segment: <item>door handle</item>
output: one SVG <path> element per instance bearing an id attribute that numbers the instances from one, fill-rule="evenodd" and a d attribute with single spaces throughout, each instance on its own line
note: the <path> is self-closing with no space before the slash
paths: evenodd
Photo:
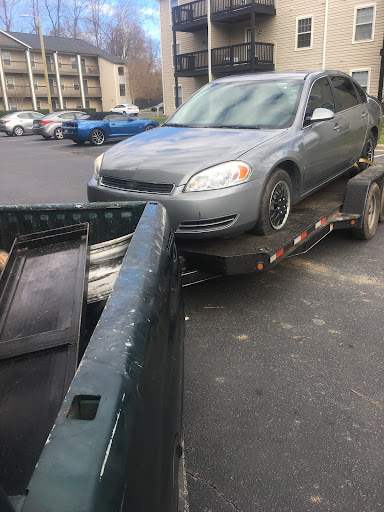
<path id="1" fill-rule="evenodd" d="M 369 115 L 368 114 L 367 112 L 363 112 L 362 116 L 360 117 L 365 118 Z"/>
<path id="2" fill-rule="evenodd" d="M 335 123 L 334 130 L 336 131 L 340 129 L 341 127 L 341 125 L 337 123 L 336 125 Z"/>
<path id="3" fill-rule="evenodd" d="M 111 123 L 111 126 L 115 126 L 116 124 L 115 123 Z"/>

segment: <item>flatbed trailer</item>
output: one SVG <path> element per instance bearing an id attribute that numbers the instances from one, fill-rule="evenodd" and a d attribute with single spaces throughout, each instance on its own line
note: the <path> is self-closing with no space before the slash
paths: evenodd
<path id="1" fill-rule="evenodd" d="M 350 228 L 359 239 L 368 239 L 375 235 L 378 221 L 384 222 L 384 165 L 375 165 L 351 178 L 344 176 L 297 204 L 293 209 L 285 229 L 266 236 L 257 236 L 247 233 L 231 238 L 199 240 L 178 239 L 177 244 L 178 250 L 184 261 L 183 285 L 192 284 L 221 275 L 234 275 L 268 270 L 287 257 L 307 252 L 322 239 L 334 230 Z"/>

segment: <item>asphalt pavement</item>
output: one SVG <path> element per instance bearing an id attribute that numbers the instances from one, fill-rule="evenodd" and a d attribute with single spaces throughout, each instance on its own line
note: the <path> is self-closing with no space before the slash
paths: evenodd
<path id="1" fill-rule="evenodd" d="M 383 370 L 384 366 L 384 225 L 380 225 L 376 235 L 371 241 L 357 241 L 347 232 L 334 232 L 306 254 L 285 260 L 267 273 L 220 278 L 184 289 L 186 320 L 185 398 L 184 411 L 187 480 L 189 489 L 190 512 L 305 512 L 309 511 L 362 512 L 382 512 L 384 508 L 383 478 L 384 410 Z M 69 141 L 46 141 L 34 136 L 11 138 L 0 135 L 0 203 L 69 202 L 86 201 L 86 184 L 92 174 L 93 159 L 106 149 L 74 145 Z M 377 162 L 384 162 L 384 150 L 377 154 Z"/>

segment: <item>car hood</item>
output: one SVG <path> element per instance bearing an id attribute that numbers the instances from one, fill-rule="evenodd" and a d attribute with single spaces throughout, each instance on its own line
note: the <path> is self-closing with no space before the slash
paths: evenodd
<path id="1" fill-rule="evenodd" d="M 169 127 L 165 126 L 139 135 L 129 140 L 121 142 L 105 153 L 100 174 L 122 178 L 150 182 L 172 183 L 176 185 L 183 185 L 197 172 L 220 163 L 238 159 L 242 155 L 256 146 L 278 135 L 281 130 L 222 129 L 188 128 Z"/>

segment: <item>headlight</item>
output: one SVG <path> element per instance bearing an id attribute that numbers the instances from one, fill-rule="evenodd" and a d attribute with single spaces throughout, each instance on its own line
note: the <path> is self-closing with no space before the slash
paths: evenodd
<path id="1" fill-rule="evenodd" d="M 99 178 L 99 176 L 100 170 L 102 165 L 104 154 L 103 152 L 102 154 L 97 157 L 94 162 L 94 177 L 97 182 Z"/>
<path id="2" fill-rule="evenodd" d="M 206 190 L 212 190 L 224 188 L 237 185 L 248 181 L 252 172 L 252 168 L 246 163 L 239 161 L 230 161 L 207 169 L 198 173 L 191 178 L 185 187 L 184 192 L 194 192 Z"/>

